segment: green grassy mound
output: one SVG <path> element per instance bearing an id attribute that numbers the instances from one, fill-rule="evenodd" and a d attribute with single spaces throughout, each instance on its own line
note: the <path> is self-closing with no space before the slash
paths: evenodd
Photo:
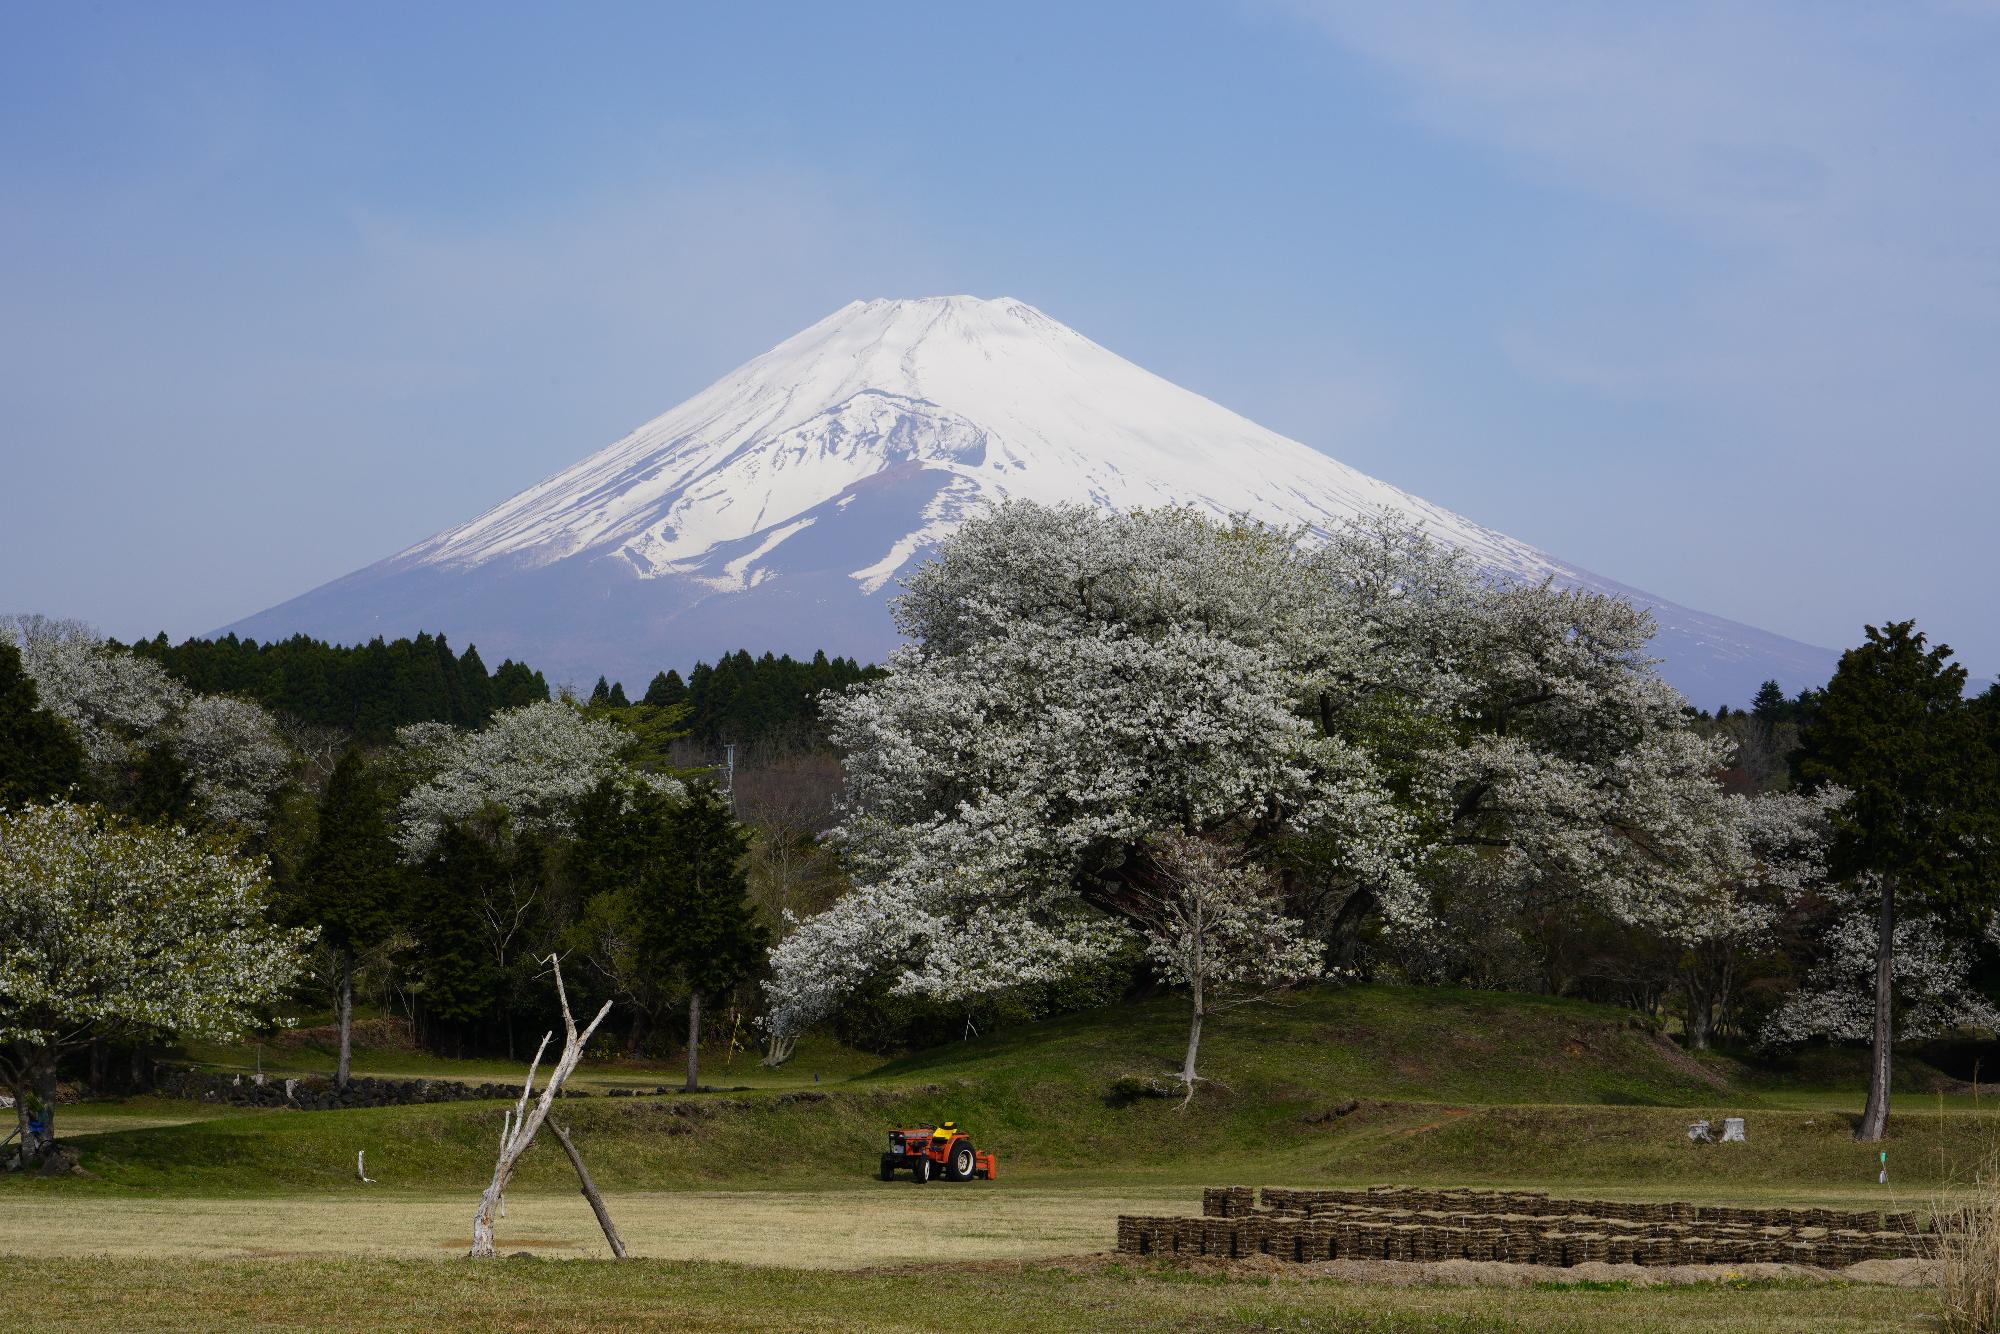
<path id="1" fill-rule="evenodd" d="M 1377 1181 L 1580 1183 L 1656 1194 L 1851 1191 L 1873 1185 L 1873 1152 L 1851 1144 L 1846 1114 L 1800 1095 L 1783 1101 L 1691 1058 L 1616 1008 L 1497 993 L 1361 987 L 1312 990 L 1211 1023 L 1201 1065 L 1210 1080 L 1185 1109 L 1176 1097 L 1132 1096 L 1132 1085 L 1174 1068 L 1184 1039 L 1185 1003 L 1169 996 L 940 1047 L 819 1088 L 566 1101 L 559 1109 L 606 1190 L 848 1186 L 868 1190 L 887 1128 L 954 1118 L 1002 1156 L 1003 1181 L 1343 1184 Z M 475 1190 L 492 1167 L 500 1105 L 471 1103 L 319 1113 L 273 1112 L 94 1134 L 84 1144 L 93 1181 L 48 1183 L 34 1188 L 217 1194 L 369 1189 Z M 1946 1179 L 1985 1149 L 1991 1116 L 1905 1099 L 1893 1130 L 1896 1175 L 1907 1185 Z M 1694 1149 L 1680 1134 L 1688 1119 L 1749 1114 L 1752 1145 Z M 553 1147 L 524 1160 L 519 1188 L 568 1189 L 569 1169 Z M 354 1152 L 365 1148 L 377 1187 L 354 1180 Z"/>

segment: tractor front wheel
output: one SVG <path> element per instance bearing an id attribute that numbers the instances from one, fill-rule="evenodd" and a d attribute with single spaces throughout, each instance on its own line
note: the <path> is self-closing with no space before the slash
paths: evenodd
<path id="1" fill-rule="evenodd" d="M 914 1171 L 915 1179 L 918 1184 L 928 1183 L 932 1178 L 934 1169 L 933 1161 L 927 1156 L 919 1156 L 914 1165 Z"/>
<path id="2" fill-rule="evenodd" d="M 970 1140 L 962 1139 L 952 1148 L 947 1165 L 947 1175 L 951 1180 L 963 1182 L 973 1179 L 977 1161 L 976 1153 Z"/>
<path id="3" fill-rule="evenodd" d="M 893 1181 L 896 1164 L 894 1156 L 889 1154 L 883 1154 L 880 1159 L 879 1168 L 879 1176 L 882 1181 Z"/>

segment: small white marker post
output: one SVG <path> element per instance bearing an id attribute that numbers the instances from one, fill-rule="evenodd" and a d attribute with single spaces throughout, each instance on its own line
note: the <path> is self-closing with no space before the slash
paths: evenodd
<path id="1" fill-rule="evenodd" d="M 1882 1150 L 1879 1155 L 1880 1169 L 1878 1176 L 1878 1184 L 1887 1185 L 1887 1178 L 1886 1161 L 1887 1157 L 1886 1150 Z"/>

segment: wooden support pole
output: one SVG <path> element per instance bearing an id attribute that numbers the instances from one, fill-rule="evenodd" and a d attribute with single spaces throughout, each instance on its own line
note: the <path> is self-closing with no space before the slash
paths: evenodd
<path id="1" fill-rule="evenodd" d="M 551 1122 L 550 1127 L 566 1153 L 578 1178 L 581 1191 L 595 1214 L 615 1258 L 626 1259 L 626 1250 L 604 1203 L 581 1157 L 572 1142 L 566 1128 Z"/>

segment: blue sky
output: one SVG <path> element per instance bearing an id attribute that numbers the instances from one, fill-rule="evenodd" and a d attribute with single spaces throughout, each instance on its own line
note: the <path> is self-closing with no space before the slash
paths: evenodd
<path id="1" fill-rule="evenodd" d="M 1297 3 L 1073 5 L 29 5 L 0 6 L 0 608 L 81 616 L 118 635 L 197 633 L 290 596 L 457 522 L 600 446 L 850 298 L 966 293 L 1022 297 L 1141 364 L 1388 480 L 1623 582 L 1815 643 L 1851 644 L 1865 622 L 1912 615 L 1982 675 L 2000 674 L 1994 523 L 2000 464 L 2000 9 L 1989 5 L 1382 5 Z"/>

